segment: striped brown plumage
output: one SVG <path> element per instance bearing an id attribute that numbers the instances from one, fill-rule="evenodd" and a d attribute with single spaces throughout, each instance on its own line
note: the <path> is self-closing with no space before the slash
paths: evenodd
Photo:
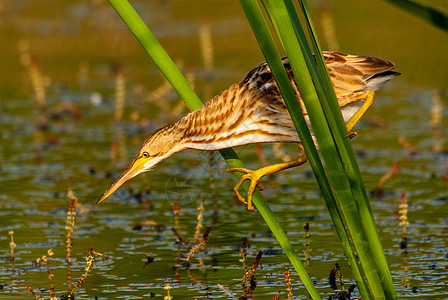
<path id="1" fill-rule="evenodd" d="M 124 182 L 142 172 L 150 170 L 159 162 L 180 151 L 187 149 L 214 150 L 254 143 L 279 142 L 288 142 L 301 143 L 288 113 L 280 93 L 267 63 L 263 62 L 249 72 L 241 82 L 233 85 L 206 103 L 204 107 L 188 114 L 178 121 L 160 129 L 147 138 L 129 168 L 111 185 L 98 202 L 102 201 L 117 189 Z M 367 92 L 376 90 L 393 77 L 400 74 L 393 71 L 394 63 L 381 58 L 370 56 L 357 56 L 334 52 L 322 52 L 346 123 L 360 108 Z M 307 114 L 296 85 L 288 59 L 284 57 L 282 61 L 295 89 L 297 98 L 307 119 Z"/>

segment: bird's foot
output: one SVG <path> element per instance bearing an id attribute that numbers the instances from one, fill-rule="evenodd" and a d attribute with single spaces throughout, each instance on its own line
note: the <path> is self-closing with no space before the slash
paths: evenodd
<path id="1" fill-rule="evenodd" d="M 356 136 L 357 136 L 357 132 L 350 132 L 347 134 L 347 138 L 348 136 L 351 140 L 352 139 Z"/>
<path id="2" fill-rule="evenodd" d="M 234 167 L 232 168 L 228 168 L 226 171 L 230 173 L 235 172 L 241 172 L 247 174 L 242 175 L 237 184 L 235 185 L 234 190 L 239 200 L 247 205 L 247 209 L 250 211 L 254 211 L 254 207 L 252 203 L 252 197 L 256 186 L 259 190 L 263 190 L 263 186 L 259 182 L 262 177 L 268 174 L 264 168 L 259 169 L 254 171 L 246 168 L 240 167 Z M 247 191 L 247 200 L 239 194 L 239 189 L 242 184 L 245 180 L 250 180 L 250 185 Z"/>
<path id="3" fill-rule="evenodd" d="M 235 172 L 240 172 L 245 173 L 241 177 L 236 185 L 235 184 L 234 190 L 239 200 L 246 204 L 249 211 L 253 211 L 254 207 L 252 203 L 252 197 L 256 187 L 260 190 L 264 190 L 262 186 L 259 182 L 262 177 L 266 175 L 272 174 L 286 169 L 304 164 L 307 160 L 307 158 L 302 145 L 299 142 L 298 146 L 299 150 L 299 154 L 297 158 L 291 161 L 272 165 L 261 168 L 257 170 L 250 170 L 246 168 L 240 167 L 236 167 L 228 168 L 226 171 L 230 173 Z M 239 190 L 240 187 L 245 180 L 250 180 L 250 185 L 247 191 L 247 200 L 240 195 Z"/>

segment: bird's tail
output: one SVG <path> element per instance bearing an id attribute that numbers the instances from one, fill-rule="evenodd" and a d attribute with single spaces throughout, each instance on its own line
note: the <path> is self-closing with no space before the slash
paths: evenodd
<path id="1" fill-rule="evenodd" d="M 384 71 L 386 72 L 378 73 L 371 77 L 366 80 L 366 86 L 361 90 L 364 91 L 375 91 L 379 89 L 390 80 L 395 77 L 401 75 L 401 73 L 400 72 L 390 71 Z"/>

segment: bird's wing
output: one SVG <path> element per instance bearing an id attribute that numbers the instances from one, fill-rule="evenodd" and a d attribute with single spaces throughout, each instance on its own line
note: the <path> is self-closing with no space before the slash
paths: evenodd
<path id="1" fill-rule="evenodd" d="M 382 83 L 394 76 L 400 74 L 392 71 L 394 67 L 394 63 L 390 61 L 377 57 L 371 56 L 360 56 L 347 54 L 336 52 L 324 51 L 323 54 L 337 97 L 341 97 L 359 91 L 365 90 L 376 90 L 381 84 L 371 85 L 371 89 L 369 85 L 369 81 L 375 78 L 382 78 L 385 80 L 376 80 Z M 242 83 L 250 89 L 254 88 L 262 90 L 267 90 L 273 88 L 277 88 L 271 71 L 267 63 L 263 62 L 248 73 Z M 292 82 L 293 76 L 290 64 L 287 57 L 283 57 L 282 61 Z"/>
<path id="2" fill-rule="evenodd" d="M 263 102 L 267 102 L 270 104 L 266 107 L 274 111 L 286 111 L 286 107 L 284 106 L 284 102 L 269 66 L 266 62 L 262 62 L 255 68 L 251 70 L 240 84 L 245 86 L 249 90 L 253 90 L 258 97 L 257 98 Z M 283 57 L 282 60 L 284 66 L 293 85 L 297 97 L 300 101 L 299 102 L 303 107 L 303 112 L 306 113 L 304 109 L 303 103 L 300 99 L 300 94 L 296 86 L 289 61 L 287 57 Z"/>
<path id="3" fill-rule="evenodd" d="M 241 83 L 247 86 L 248 89 L 254 89 L 252 88 L 261 89 L 266 85 L 268 86 L 263 88 L 267 90 L 270 86 L 270 84 L 276 84 L 268 64 L 267 62 L 262 62 L 256 67 L 249 72 L 248 72 L 246 76 Z M 291 81 L 293 81 L 293 76 L 291 68 L 289 61 L 287 57 L 283 57 L 282 62 L 289 76 Z"/>
<path id="4" fill-rule="evenodd" d="M 400 74 L 395 72 L 390 72 L 394 67 L 394 63 L 384 59 L 372 56 L 358 56 L 335 52 L 328 52 L 324 51 L 323 54 L 336 94 L 338 98 L 358 91 L 367 90 L 375 90 L 379 88 L 381 83 L 388 81 L 390 78 Z M 375 81 L 379 84 L 370 85 L 369 82 L 375 78 L 381 78 L 383 79 Z"/>

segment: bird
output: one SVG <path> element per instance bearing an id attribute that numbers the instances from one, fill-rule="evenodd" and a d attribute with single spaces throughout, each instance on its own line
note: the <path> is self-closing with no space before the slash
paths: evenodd
<path id="1" fill-rule="evenodd" d="M 228 172 L 245 172 L 233 189 L 239 200 L 246 204 L 248 210 L 253 211 L 252 195 L 256 187 L 263 188 L 259 182 L 262 177 L 279 171 L 304 164 L 307 160 L 301 142 L 267 62 L 262 62 L 248 73 L 242 81 L 232 85 L 209 101 L 201 108 L 187 114 L 178 121 L 157 130 L 146 139 L 131 163 L 101 196 L 97 203 L 101 203 L 127 181 L 141 173 L 152 170 L 156 165 L 174 154 L 187 149 L 210 151 L 250 144 L 265 143 L 297 143 L 299 150 L 299 157 L 289 162 L 279 163 L 253 171 L 245 168 L 228 168 Z M 350 138 L 356 134 L 350 132 L 374 101 L 375 91 L 382 87 L 385 83 L 401 73 L 393 71 L 395 64 L 388 60 L 373 56 L 360 56 L 331 51 L 322 51 L 323 55 Z M 288 58 L 283 56 L 282 61 L 294 89 L 304 117 L 309 126 L 309 119 L 294 78 Z M 241 196 L 238 189 L 245 180 L 250 180 L 250 187 L 246 193 L 247 199 Z"/>

